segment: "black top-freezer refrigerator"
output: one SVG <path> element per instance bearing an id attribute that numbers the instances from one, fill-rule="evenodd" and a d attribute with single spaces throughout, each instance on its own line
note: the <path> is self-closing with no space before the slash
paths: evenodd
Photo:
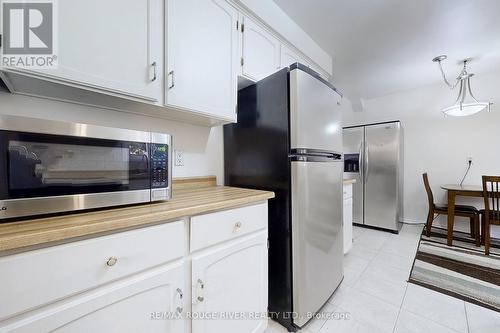
<path id="1" fill-rule="evenodd" d="M 238 92 L 238 123 L 224 126 L 225 185 L 274 191 L 276 196 L 269 204 L 269 314 L 291 331 L 302 328 L 326 303 L 343 279 L 343 239 L 342 224 L 343 148 L 340 103 L 342 96 L 334 87 L 309 68 L 300 64 L 294 64 Z"/>

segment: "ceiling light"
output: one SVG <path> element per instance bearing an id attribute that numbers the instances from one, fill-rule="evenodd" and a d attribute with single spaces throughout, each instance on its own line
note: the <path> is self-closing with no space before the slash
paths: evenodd
<path id="1" fill-rule="evenodd" d="M 456 79 L 456 83 L 452 84 L 448 81 L 444 72 L 441 62 L 447 59 L 447 55 L 441 55 L 433 59 L 434 62 L 438 62 L 444 81 L 448 86 L 452 90 L 459 86 L 459 94 L 453 105 L 442 109 L 442 112 L 447 116 L 469 116 L 485 110 L 490 111 L 492 103 L 488 102 L 479 102 L 474 96 L 471 89 L 471 78 L 474 74 L 467 72 L 467 65 L 470 59 L 465 59 L 463 62 L 463 69 Z"/>

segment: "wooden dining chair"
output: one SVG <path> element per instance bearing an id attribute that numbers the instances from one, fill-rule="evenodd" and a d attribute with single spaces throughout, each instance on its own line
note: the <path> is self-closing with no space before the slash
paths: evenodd
<path id="1" fill-rule="evenodd" d="M 427 173 L 423 173 L 423 178 L 424 186 L 427 194 L 428 200 L 429 209 L 426 226 L 426 236 L 429 237 L 431 233 L 432 224 L 435 218 L 435 214 L 442 215 L 448 215 L 448 206 L 443 204 L 438 205 L 434 203 L 434 199 L 431 187 L 430 186 Z M 457 216 L 469 218 L 470 222 L 470 230 L 471 238 L 475 239 L 476 246 L 480 246 L 480 237 L 479 226 L 480 222 L 479 215 L 479 211 L 475 207 L 466 205 L 455 205 L 455 216 Z"/>
<path id="2" fill-rule="evenodd" d="M 485 254 L 489 256 L 490 250 L 490 225 L 500 225 L 500 194 L 499 190 L 500 176 L 482 176 L 483 190 L 483 195 L 484 199 L 485 209 L 480 211 L 482 219 L 482 227 L 484 238 Z"/>

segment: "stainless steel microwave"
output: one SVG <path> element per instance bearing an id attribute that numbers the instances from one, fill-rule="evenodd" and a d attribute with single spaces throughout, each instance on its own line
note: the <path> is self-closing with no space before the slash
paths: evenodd
<path id="1" fill-rule="evenodd" d="M 27 216 L 56 213 L 165 200 L 171 199 L 172 153 L 172 137 L 167 134 L 112 128 L 85 124 L 69 123 L 13 116 L 0 116 L 0 220 Z"/>

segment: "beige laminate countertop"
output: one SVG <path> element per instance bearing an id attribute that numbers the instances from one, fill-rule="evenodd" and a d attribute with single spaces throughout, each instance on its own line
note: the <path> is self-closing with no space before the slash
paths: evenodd
<path id="1" fill-rule="evenodd" d="M 0 224 L 0 252 L 7 251 L 15 251 L 33 247 L 47 245 L 54 242 L 61 242 L 76 238 L 86 237 L 102 233 L 106 233 L 159 223 L 166 221 L 235 207 L 265 201 L 275 197 L 273 192 L 221 186 L 213 186 L 201 188 L 174 189 L 173 199 L 167 202 L 147 204 L 65 215 Z"/>

